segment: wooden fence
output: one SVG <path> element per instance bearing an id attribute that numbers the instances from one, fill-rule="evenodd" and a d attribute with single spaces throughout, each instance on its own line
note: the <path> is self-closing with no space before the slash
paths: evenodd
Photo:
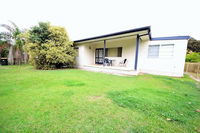
<path id="1" fill-rule="evenodd" d="M 188 73 L 189 74 L 195 78 L 200 79 L 200 62 L 198 63 L 190 63 L 186 62 L 185 65 L 184 72 Z"/>

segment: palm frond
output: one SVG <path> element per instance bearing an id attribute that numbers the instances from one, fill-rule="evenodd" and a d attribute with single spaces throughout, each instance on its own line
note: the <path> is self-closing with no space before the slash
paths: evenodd
<path id="1" fill-rule="evenodd" d="M 12 32 L 15 30 L 10 26 L 6 24 L 1 24 L 0 27 L 3 27 L 9 31 Z"/>
<path id="2" fill-rule="evenodd" d="M 1 32 L 0 34 L 1 38 L 5 38 L 3 39 L 8 38 L 12 38 L 12 34 L 9 32 Z"/>
<path id="3" fill-rule="evenodd" d="M 10 35 L 10 32 L 2 32 L 0 33 L 1 39 L 1 40 L 6 41 L 8 43 L 12 43 L 13 42 L 12 39 L 13 38 L 11 33 Z"/>
<path id="4" fill-rule="evenodd" d="M 5 24 L 1 24 L 0 26 L 3 27 L 9 31 L 5 32 L 0 32 L 0 37 L 4 39 L 3 40 L 7 41 L 8 43 L 14 46 L 16 45 L 16 47 L 20 47 L 20 49 L 22 44 L 23 46 L 22 39 L 21 40 L 20 35 L 22 32 L 19 28 L 14 22 L 10 21 L 8 21 L 12 24 L 9 25 Z"/>
<path id="5" fill-rule="evenodd" d="M 15 29 L 19 29 L 19 28 L 13 21 L 9 20 L 9 22 L 13 25 Z"/>

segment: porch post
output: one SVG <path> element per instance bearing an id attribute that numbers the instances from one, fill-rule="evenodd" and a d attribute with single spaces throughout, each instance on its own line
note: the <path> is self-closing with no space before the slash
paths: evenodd
<path id="1" fill-rule="evenodd" d="M 134 66 L 135 72 L 137 70 L 138 62 L 138 57 L 139 49 L 139 45 L 140 41 L 139 43 L 140 39 L 140 36 L 138 34 L 136 40 L 136 44 L 135 57 L 135 68 Z"/>
<path id="2" fill-rule="evenodd" d="M 105 61 L 105 57 L 106 47 L 106 40 L 104 40 L 104 44 L 103 53 L 103 66 L 105 66 L 104 59 Z"/>

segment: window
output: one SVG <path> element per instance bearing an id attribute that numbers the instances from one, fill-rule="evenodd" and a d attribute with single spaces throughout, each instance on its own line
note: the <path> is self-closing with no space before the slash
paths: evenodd
<path id="1" fill-rule="evenodd" d="M 122 57 L 122 47 L 117 47 L 113 48 L 106 48 L 105 56 L 108 57 Z"/>
<path id="2" fill-rule="evenodd" d="M 160 45 L 149 45 L 148 52 L 148 57 L 153 58 L 158 58 L 159 56 L 159 51 Z"/>
<path id="3" fill-rule="evenodd" d="M 159 58 L 157 57 L 164 58 L 168 58 L 173 57 L 174 53 L 174 44 L 163 44 L 159 45 L 149 45 L 148 53 L 148 57 L 153 58 Z"/>
<path id="4" fill-rule="evenodd" d="M 162 44 L 160 50 L 160 57 L 166 58 L 173 57 L 174 51 L 174 44 Z"/>
<path id="5" fill-rule="evenodd" d="M 118 57 L 122 57 L 122 47 L 118 47 Z"/>

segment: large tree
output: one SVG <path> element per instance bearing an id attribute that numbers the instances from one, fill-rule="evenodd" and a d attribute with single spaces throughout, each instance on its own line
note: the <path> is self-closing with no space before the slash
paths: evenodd
<path id="1" fill-rule="evenodd" d="M 193 38 L 191 38 L 188 42 L 187 54 L 186 58 L 186 62 L 200 62 L 200 41 Z"/>
<path id="2" fill-rule="evenodd" d="M 13 65 L 12 64 L 14 63 L 13 54 L 15 54 L 15 56 L 19 61 L 17 62 L 21 63 L 22 59 L 22 54 L 24 42 L 21 37 L 22 36 L 20 36 L 22 32 L 19 28 L 14 22 L 10 21 L 9 20 L 10 24 L 11 25 L 5 24 L 1 24 L 0 26 L 6 29 L 6 31 L 4 32 L 0 32 L 1 39 L 2 37 L 5 42 L 6 40 L 6 44 L 10 45 L 9 46 L 9 51 L 8 60 L 9 64 Z"/>
<path id="3" fill-rule="evenodd" d="M 193 38 L 191 38 L 188 42 L 188 50 L 194 52 L 200 52 L 200 40 L 197 40 Z"/>
<path id="4" fill-rule="evenodd" d="M 38 69 L 52 69 L 59 68 L 63 66 L 71 66 L 73 65 L 75 61 L 75 57 L 76 53 L 73 47 L 73 43 L 71 42 L 70 41 L 66 31 L 63 27 L 53 26 L 52 26 L 48 23 L 46 23 L 40 22 L 39 25 L 32 27 L 30 31 L 26 34 L 26 41 L 25 48 L 30 56 L 30 62 Z"/>

